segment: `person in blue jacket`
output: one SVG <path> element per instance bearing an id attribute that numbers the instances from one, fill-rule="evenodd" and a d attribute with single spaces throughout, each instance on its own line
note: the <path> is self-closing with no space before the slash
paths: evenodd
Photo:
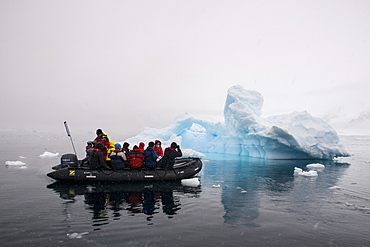
<path id="1" fill-rule="evenodd" d="M 145 157 L 145 164 L 144 162 L 145 168 L 151 169 L 155 169 L 156 165 L 156 160 L 158 157 L 155 150 L 154 149 L 154 142 L 149 142 L 148 145 L 147 149 L 144 151 Z"/>

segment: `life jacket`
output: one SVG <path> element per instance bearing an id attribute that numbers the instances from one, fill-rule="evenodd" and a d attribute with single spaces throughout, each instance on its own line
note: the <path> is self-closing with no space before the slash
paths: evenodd
<path id="1" fill-rule="evenodd" d="M 86 150 L 86 154 L 87 156 L 90 152 L 91 154 L 91 152 L 93 149 L 93 147 L 92 146 L 86 146 L 85 152 Z"/>
<path id="2" fill-rule="evenodd" d="M 129 164 L 131 168 L 140 168 L 142 166 L 145 159 L 144 153 L 139 150 L 139 149 L 135 149 L 131 151 L 128 157 Z"/>

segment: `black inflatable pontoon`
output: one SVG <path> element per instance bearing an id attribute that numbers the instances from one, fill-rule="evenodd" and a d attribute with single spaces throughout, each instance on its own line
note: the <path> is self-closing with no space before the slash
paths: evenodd
<path id="1" fill-rule="evenodd" d="M 120 170 L 106 169 L 91 169 L 87 166 L 83 165 L 83 162 L 79 161 L 79 162 L 75 159 L 74 155 L 62 155 L 61 164 L 53 167 L 54 170 L 46 175 L 58 181 L 83 182 L 115 182 L 138 181 L 162 181 L 186 179 L 195 176 L 202 168 L 202 161 L 198 158 L 184 158 L 176 159 L 173 169 L 168 170 L 162 169 L 146 170 L 148 169 L 124 169 Z"/>

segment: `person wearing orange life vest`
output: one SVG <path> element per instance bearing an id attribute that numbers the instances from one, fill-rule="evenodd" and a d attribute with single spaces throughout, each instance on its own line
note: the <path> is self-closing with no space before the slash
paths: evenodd
<path id="1" fill-rule="evenodd" d="M 130 152 L 127 159 L 131 168 L 138 168 L 142 167 L 143 163 L 144 163 L 145 157 L 144 153 L 135 145 L 131 151 Z"/>

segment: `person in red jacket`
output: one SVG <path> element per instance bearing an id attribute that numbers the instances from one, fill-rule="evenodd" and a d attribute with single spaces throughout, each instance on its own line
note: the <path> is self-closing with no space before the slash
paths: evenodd
<path id="1" fill-rule="evenodd" d="M 139 147 L 138 147 L 141 152 L 142 150 L 143 154 L 145 151 L 145 147 L 144 149 L 145 145 L 143 142 L 140 142 L 139 145 Z"/>
<path id="2" fill-rule="evenodd" d="M 144 163 L 145 157 L 144 153 L 135 145 L 133 148 L 133 150 L 131 150 L 128 156 L 128 158 L 129 166 L 132 168 L 138 168 L 142 167 L 143 163 Z"/>
<path id="3" fill-rule="evenodd" d="M 159 140 L 155 140 L 155 145 L 153 149 L 155 150 L 158 157 L 163 157 L 164 153 L 162 148 L 161 145 L 161 141 Z"/>

